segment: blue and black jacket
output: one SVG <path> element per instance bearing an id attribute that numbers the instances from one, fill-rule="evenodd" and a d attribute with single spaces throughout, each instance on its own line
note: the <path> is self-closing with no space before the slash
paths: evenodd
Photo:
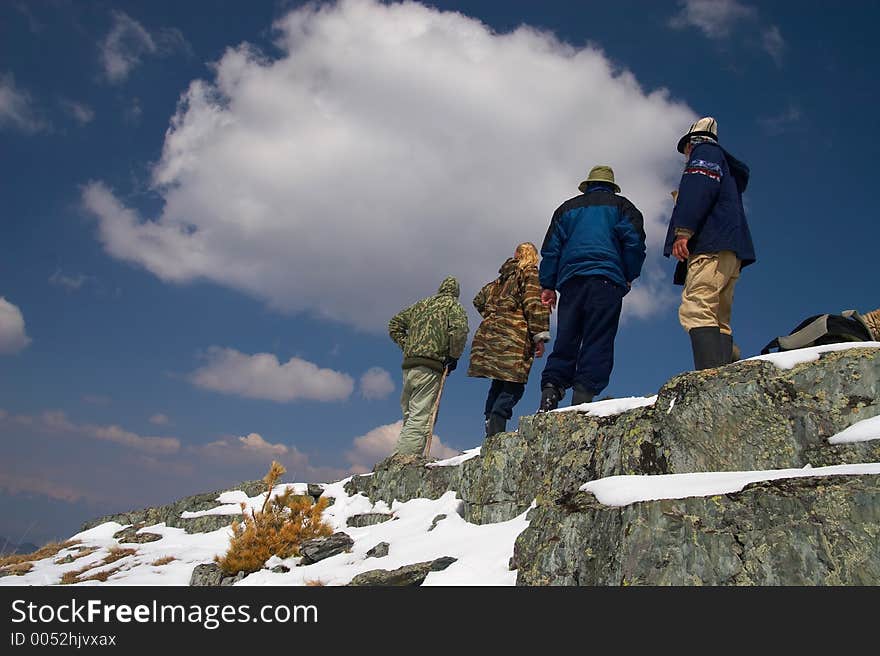
<path id="1" fill-rule="evenodd" d="M 694 146 L 682 175 L 677 201 L 668 228 L 663 254 L 669 258 L 676 235 L 676 228 L 683 228 L 694 232 L 688 243 L 688 249 L 691 255 L 720 252 L 726 250 L 734 252 L 744 267 L 756 261 L 754 249 L 742 202 L 742 195 L 746 189 L 749 179 L 749 168 L 727 152 L 717 143 L 705 142 Z"/>
<path id="2" fill-rule="evenodd" d="M 642 214 L 627 198 L 614 193 L 609 185 L 591 182 L 585 193 L 564 202 L 554 213 L 541 249 L 542 260 L 539 271 L 540 284 L 544 289 L 559 290 L 567 280 L 577 276 L 603 276 L 627 291 L 627 284 L 639 277 L 646 255 L 644 223 Z"/>

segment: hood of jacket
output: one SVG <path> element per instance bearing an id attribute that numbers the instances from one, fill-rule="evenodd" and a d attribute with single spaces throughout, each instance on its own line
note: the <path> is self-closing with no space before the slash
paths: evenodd
<path id="1" fill-rule="evenodd" d="M 517 269 L 519 265 L 519 261 L 515 258 L 511 257 L 505 261 L 499 269 L 499 274 L 502 279 L 506 279 L 515 274 Z"/>
<path id="2" fill-rule="evenodd" d="M 457 299 L 460 295 L 460 287 L 456 278 L 452 276 L 447 276 L 441 284 L 438 290 L 438 294 L 452 296 Z"/>
<path id="3" fill-rule="evenodd" d="M 728 152 L 723 148 L 721 149 L 728 163 L 729 170 L 733 176 L 740 194 L 744 193 L 747 187 L 750 175 L 750 169 L 745 163 L 739 160 Z"/>

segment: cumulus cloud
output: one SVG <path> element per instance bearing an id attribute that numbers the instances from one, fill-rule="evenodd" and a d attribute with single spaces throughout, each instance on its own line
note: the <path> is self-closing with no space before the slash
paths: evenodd
<path id="1" fill-rule="evenodd" d="M 85 125 L 94 120 L 95 114 L 94 110 L 86 104 L 66 99 L 63 99 L 61 104 L 65 111 L 77 121 L 81 125 Z"/>
<path id="2" fill-rule="evenodd" d="M 213 67 L 213 78 L 190 83 L 167 130 L 161 158 L 153 169 L 153 186 L 163 202 L 157 215 L 147 217 L 99 180 L 82 189 L 83 206 L 97 218 L 98 236 L 109 255 L 144 267 L 166 282 L 184 282 L 205 279 L 249 293 L 281 311 L 308 313 L 372 331 L 384 330 L 389 318 L 405 304 L 433 292 L 447 274 L 457 275 L 467 299 L 494 273 L 518 241 L 541 241 L 554 209 L 569 197 L 594 163 L 612 164 L 624 192 L 645 214 L 651 257 L 656 259 L 670 209 L 668 193 L 677 184 L 681 163 L 674 143 L 697 116 L 663 89 L 645 91 L 631 73 L 619 70 L 595 47 L 576 48 L 527 26 L 503 35 L 460 13 L 444 12 L 415 3 L 382 4 L 373 0 L 344 0 L 337 4 L 302 7 L 276 22 L 278 58 L 269 58 L 245 43 L 229 49 Z"/>
<path id="3" fill-rule="evenodd" d="M 153 415 L 149 418 L 149 422 L 155 425 L 168 425 L 170 422 L 169 418 L 164 414 L 158 413 Z"/>
<path id="4" fill-rule="evenodd" d="M 14 76 L 10 73 L 0 75 L 0 128 L 8 127 L 27 133 L 35 133 L 48 129 L 48 124 L 39 117 L 29 93 L 16 87 Z"/>
<path id="5" fill-rule="evenodd" d="M 106 78 L 112 83 L 122 83 L 135 67 L 139 65 L 145 56 L 163 56 L 179 50 L 190 52 L 190 47 L 179 30 L 175 28 L 162 28 L 153 33 L 149 31 L 139 22 L 124 12 L 116 10 L 112 12 L 113 23 L 108 33 L 99 45 L 101 62 Z"/>
<path id="6" fill-rule="evenodd" d="M 372 367 L 361 376 L 360 383 L 360 392 L 363 398 L 371 400 L 384 399 L 393 393 L 395 389 L 395 385 L 388 371 L 380 367 Z"/>
<path id="7" fill-rule="evenodd" d="M 353 473 L 362 473 L 371 471 L 374 464 L 384 459 L 392 453 L 396 445 L 403 424 L 402 419 L 392 424 L 383 425 L 373 429 L 365 434 L 354 439 L 352 447 L 346 454 Z M 442 459 L 452 457 L 461 453 L 443 444 L 439 437 L 432 435 L 431 458 Z"/>
<path id="8" fill-rule="evenodd" d="M 4 297 L 0 297 L 0 354 L 16 354 L 28 346 L 32 340 L 27 336 L 24 319 L 20 309 L 15 305 L 7 301 Z"/>
<path id="9" fill-rule="evenodd" d="M 90 500 L 95 498 L 93 495 L 75 486 L 67 485 L 54 480 L 37 476 L 10 472 L 0 471 L 0 488 L 11 494 L 35 494 L 45 496 L 54 500 L 70 503 L 75 503 L 81 500 Z"/>
<path id="10" fill-rule="evenodd" d="M 46 411 L 39 416 L 38 420 L 41 427 L 59 434 L 81 437 L 114 443 L 127 448 L 144 453 L 158 455 L 165 455 L 177 453 L 180 449 L 180 441 L 173 437 L 142 436 L 138 434 L 124 429 L 117 425 L 110 425 L 104 426 L 89 424 L 77 424 L 71 421 L 63 411 Z"/>
<path id="11" fill-rule="evenodd" d="M 206 354 L 207 364 L 191 374 L 189 378 L 195 386 L 219 392 L 250 398 L 286 402 L 301 400 L 332 401 L 349 399 L 354 387 L 354 381 L 349 375 L 319 366 L 295 356 L 282 365 L 275 355 L 267 353 L 245 354 L 229 348 L 211 347 Z"/>

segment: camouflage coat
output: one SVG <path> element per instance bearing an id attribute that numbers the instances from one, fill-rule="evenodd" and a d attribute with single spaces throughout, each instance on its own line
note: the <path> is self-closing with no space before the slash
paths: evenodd
<path id="1" fill-rule="evenodd" d="M 443 370 L 443 360 L 447 357 L 458 359 L 463 352 L 469 328 L 466 312 L 458 300 L 460 289 L 457 280 L 453 277 L 447 277 L 440 286 L 437 294 L 421 300 L 397 314 L 390 320 L 388 328 L 390 337 L 403 351 L 404 357 L 402 368 L 407 369 L 417 366 L 424 366 L 439 371 Z"/>
<path id="2" fill-rule="evenodd" d="M 880 307 L 862 317 L 872 333 L 872 339 L 876 341 L 880 341 Z"/>
<path id="3" fill-rule="evenodd" d="M 510 258 L 501 267 L 498 278 L 484 286 L 474 299 L 474 305 L 483 319 L 473 339 L 468 375 L 474 377 L 484 377 L 510 382 L 526 383 L 531 369 L 536 338 L 543 341 L 549 340 L 549 311 L 540 301 L 541 288 L 539 282 L 537 267 L 520 268 L 515 258 Z"/>

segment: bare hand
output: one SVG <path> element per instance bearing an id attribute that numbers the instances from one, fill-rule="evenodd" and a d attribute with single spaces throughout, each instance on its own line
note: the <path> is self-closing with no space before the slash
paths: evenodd
<path id="1" fill-rule="evenodd" d="M 543 289 L 541 293 L 541 301 L 544 306 L 548 306 L 552 312 L 553 308 L 554 310 L 557 300 L 557 293 L 553 290 Z"/>
<path id="2" fill-rule="evenodd" d="M 535 350 L 534 352 L 535 358 L 541 358 L 545 351 L 545 342 L 539 340 L 535 345 Z"/>
<path id="3" fill-rule="evenodd" d="M 688 259 L 689 255 L 689 251 L 687 246 L 688 238 L 689 237 L 683 236 L 676 238 L 676 239 L 673 245 L 672 252 L 673 256 L 677 258 L 680 261 L 684 261 Z"/>

